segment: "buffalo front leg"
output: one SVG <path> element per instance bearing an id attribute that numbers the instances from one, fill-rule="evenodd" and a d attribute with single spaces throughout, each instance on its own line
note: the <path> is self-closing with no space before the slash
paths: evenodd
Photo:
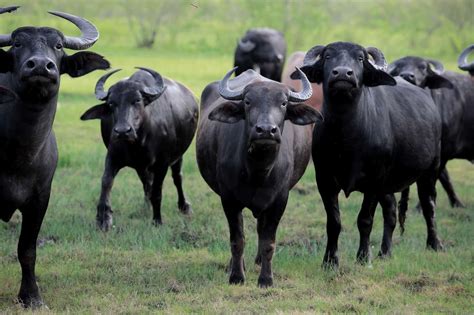
<path id="1" fill-rule="evenodd" d="M 403 235 L 405 228 L 406 215 L 408 208 L 409 195 L 410 191 L 410 187 L 408 185 L 408 187 L 403 190 L 402 190 L 400 199 L 398 205 L 399 212 L 398 217 L 400 225 L 400 234 Z"/>
<path id="2" fill-rule="evenodd" d="M 381 249 L 378 255 L 380 257 L 391 257 L 392 238 L 393 232 L 395 228 L 396 224 L 396 200 L 394 194 L 388 194 L 379 198 L 379 202 L 381 205 L 383 211 L 384 225 L 383 239 L 382 240 Z"/>
<path id="3" fill-rule="evenodd" d="M 102 177 L 101 192 L 97 209 L 96 221 L 97 225 L 102 231 L 106 232 L 112 227 L 113 219 L 112 214 L 113 212 L 110 205 L 110 195 L 114 180 L 120 168 L 115 165 L 112 160 L 109 154 L 107 154 L 104 172 Z"/>
<path id="4" fill-rule="evenodd" d="M 258 249 L 257 256 L 260 256 L 261 268 L 260 274 L 258 280 L 258 286 L 264 288 L 269 287 L 273 285 L 272 260 L 276 246 L 275 241 L 277 228 L 284 211 L 286 205 L 286 201 L 278 207 L 266 210 L 265 212 L 261 214 L 257 221 L 258 243 Z"/>
<path id="5" fill-rule="evenodd" d="M 449 174 L 446 167 L 444 167 L 440 170 L 439 179 L 439 180 L 447 194 L 450 202 L 450 205 L 454 208 L 464 208 L 465 206 L 460 200 L 455 192 L 451 182 Z"/>
<path id="6" fill-rule="evenodd" d="M 162 190 L 163 182 L 167 172 L 168 166 L 160 165 L 155 168 L 154 172 L 152 190 L 151 201 L 153 209 L 153 221 L 154 225 L 158 226 L 162 224 L 161 210 L 162 194 Z"/>
<path id="7" fill-rule="evenodd" d="M 178 160 L 171 166 L 173 182 L 176 187 L 178 195 L 178 208 L 182 214 L 183 214 L 187 215 L 192 214 L 192 209 L 190 204 L 186 199 L 182 186 L 182 171 L 181 173 L 182 165 L 182 157 Z"/>
<path id="8" fill-rule="evenodd" d="M 24 208 L 20 209 L 23 217 L 20 237 L 18 245 L 18 258 L 21 266 L 22 274 L 21 286 L 18 296 L 20 303 L 25 307 L 31 307 L 35 308 L 43 305 L 43 301 L 40 295 L 38 286 L 37 286 L 35 273 L 36 253 L 36 247 L 37 239 L 42 223 L 46 211 L 48 206 L 50 190 L 47 190 L 47 196 L 43 196 L 41 201 L 36 199 L 32 201 Z"/>
<path id="9" fill-rule="evenodd" d="M 244 261 L 243 254 L 245 245 L 245 241 L 242 211 L 243 207 L 233 200 L 227 200 L 221 199 L 224 211 L 228 222 L 230 235 L 231 258 L 230 263 L 229 284 L 241 284 L 245 282 L 244 267 Z"/>
<path id="10" fill-rule="evenodd" d="M 360 238 L 360 243 L 359 248 L 357 254 L 357 262 L 364 264 L 370 262 L 370 236 L 372 228 L 373 222 L 374 213 L 377 206 L 377 198 L 375 194 L 369 193 L 365 193 L 361 209 L 359 213 L 357 221 L 357 225 L 359 230 Z"/>
<path id="11" fill-rule="evenodd" d="M 417 181 L 418 193 L 420 203 L 426 223 L 427 227 L 427 247 L 428 247 L 436 251 L 442 249 L 442 245 L 437 235 L 435 218 L 436 196 L 436 186 L 435 188 L 436 178 L 430 174 L 421 178 Z"/>

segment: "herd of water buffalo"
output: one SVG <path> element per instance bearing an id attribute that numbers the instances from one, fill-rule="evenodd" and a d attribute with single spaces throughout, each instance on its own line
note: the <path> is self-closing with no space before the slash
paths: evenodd
<path id="1" fill-rule="evenodd" d="M 341 189 L 348 197 L 352 191 L 362 192 L 364 196 L 357 223 L 361 237 L 356 259 L 363 264 L 370 259 L 369 241 L 375 210 L 379 202 L 383 210 L 384 230 L 379 256 L 390 256 L 393 234 L 396 223 L 397 203 L 393 193 L 403 191 L 399 206 L 400 226 L 404 223 L 410 184 L 417 183 L 419 201 L 427 226 L 427 246 L 435 250 L 443 248 L 436 231 L 435 217 L 436 182 L 439 177 L 453 207 L 464 206 L 453 190 L 446 167 L 447 161 L 456 158 L 474 160 L 474 63 L 468 63 L 467 58 L 474 45 L 467 48 L 459 57 L 458 64 L 468 75 L 445 71 L 439 61 L 415 57 L 405 57 L 388 65 L 380 49 L 344 42 L 312 47 L 307 53 L 298 52 L 290 56 L 285 70 L 286 44 L 282 33 L 271 29 L 250 29 L 239 42 L 235 52 L 235 67 L 220 81 L 208 84 L 202 93 L 199 108 L 193 93 L 183 85 L 147 68 L 140 68 L 135 74 L 104 89 L 105 82 L 117 69 L 102 76 L 96 84 L 95 95 L 102 102 L 83 113 L 81 120 L 100 119 L 102 136 L 107 153 L 96 219 L 99 228 L 105 232 L 112 227 L 112 209 L 109 198 L 114 178 L 123 166 L 135 169 L 142 183 L 146 198 L 153 207 L 153 224 L 162 225 L 161 211 L 162 185 L 169 166 L 178 194 L 178 208 L 184 215 L 193 212 L 182 188 L 182 158 L 196 133 L 196 158 L 202 177 L 219 196 L 229 225 L 231 254 L 229 283 L 241 283 L 245 281 L 243 254 L 245 244 L 242 210 L 249 207 L 257 221 L 258 245 L 255 263 L 262 266 L 257 285 L 264 287 L 273 285 L 272 265 L 277 227 L 286 207 L 290 190 L 302 176 L 312 156 L 316 172 L 316 181 L 327 215 L 327 243 L 323 266 L 338 267 L 338 238 L 341 228 L 338 199 Z M 19 300 L 25 307 L 43 304 L 35 278 L 36 241 L 49 201 L 52 181 L 58 158 L 56 141 L 52 128 L 62 73 L 76 78 L 98 69 L 109 69 L 110 63 L 97 53 L 82 51 L 67 56 L 64 49 L 83 50 L 92 46 L 99 38 L 97 27 L 83 18 L 60 12 L 49 13 L 74 23 L 81 31 L 81 37 L 64 36 L 59 30 L 47 27 L 21 27 L 6 35 L 0 35 L 0 47 L 10 47 L 7 51 L 0 49 L 0 218 L 7 222 L 18 208 L 23 218 L 17 253 L 22 272 Z M 0 8 L 0 14 L 15 11 L 18 7 Z"/>

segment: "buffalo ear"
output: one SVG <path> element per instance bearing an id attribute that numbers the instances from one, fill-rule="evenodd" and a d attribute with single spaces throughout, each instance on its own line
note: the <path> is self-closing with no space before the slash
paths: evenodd
<path id="1" fill-rule="evenodd" d="M 394 86 L 396 85 L 396 81 L 391 75 L 386 72 L 382 70 L 376 69 L 368 60 L 364 60 L 363 64 L 364 68 L 363 82 L 365 86 L 374 87 L 374 86 L 385 85 Z"/>
<path id="2" fill-rule="evenodd" d="M 245 119 L 245 110 L 243 104 L 240 102 L 226 102 L 219 105 L 209 113 L 208 118 L 210 120 L 217 121 L 225 123 L 229 123 L 232 124 Z"/>
<path id="3" fill-rule="evenodd" d="M 105 118 L 110 112 L 108 105 L 105 103 L 91 107 L 79 118 L 84 121 L 86 120 L 99 119 Z"/>
<path id="4" fill-rule="evenodd" d="M 5 103 L 9 103 L 15 101 L 18 97 L 16 93 L 5 87 L 1 86 L 0 87 L 0 105 Z"/>
<path id="5" fill-rule="evenodd" d="M 453 89 L 453 85 L 450 80 L 449 80 L 443 76 L 438 74 L 433 71 L 428 67 L 428 71 L 429 75 L 427 77 L 424 85 L 430 89 L 435 89 L 444 88 Z"/>
<path id="6" fill-rule="evenodd" d="M 89 73 L 95 70 L 102 69 L 106 69 L 110 68 L 110 63 L 102 56 L 98 54 L 91 52 L 82 51 L 74 54 L 70 56 L 65 56 L 62 58 L 60 70 L 61 74 L 67 73 L 72 77 L 79 77 Z"/>
<path id="7" fill-rule="evenodd" d="M 322 116 L 320 112 L 313 108 L 305 104 L 299 103 L 297 104 L 289 104 L 286 111 L 286 115 L 285 119 L 290 120 L 293 124 L 300 125 L 306 125 L 310 124 L 315 123 L 320 120 L 322 120 Z"/>
<path id="8" fill-rule="evenodd" d="M 304 72 L 310 82 L 319 84 L 322 83 L 323 79 L 323 60 L 321 59 L 314 64 L 312 65 L 306 65 L 301 67 L 300 70 Z M 295 71 L 291 73 L 290 78 L 294 80 L 296 80 L 300 79 L 299 73 L 296 69 Z"/>
<path id="9" fill-rule="evenodd" d="M 8 52 L 7 52 L 2 49 L 0 49 L 0 73 L 2 73 L 11 72 L 13 68 L 13 60 L 12 55 Z"/>

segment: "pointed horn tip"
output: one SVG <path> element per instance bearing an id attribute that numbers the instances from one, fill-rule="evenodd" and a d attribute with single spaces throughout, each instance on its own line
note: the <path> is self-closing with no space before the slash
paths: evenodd
<path id="1" fill-rule="evenodd" d="M 15 11 L 22 6 L 7 6 L 9 7 L 0 8 L 0 10 L 7 13 L 11 13 Z"/>

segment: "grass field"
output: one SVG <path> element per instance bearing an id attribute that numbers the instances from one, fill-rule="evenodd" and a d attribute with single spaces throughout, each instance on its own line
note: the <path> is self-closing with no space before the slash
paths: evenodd
<path id="1" fill-rule="evenodd" d="M 385 260 L 374 259 L 370 266 L 360 266 L 355 261 L 359 237 L 356 220 L 362 196 L 355 192 L 348 200 L 341 194 L 340 199 L 343 228 L 340 238 L 340 271 L 323 271 L 321 267 L 326 241 L 326 217 L 314 179 L 314 166 L 310 164 L 303 178 L 291 193 L 288 206 L 277 233 L 277 247 L 273 266 L 275 287 L 261 290 L 257 286 L 258 269 L 253 264 L 256 248 L 256 223 L 249 210 L 243 211 L 247 244 L 245 252 L 247 282 L 240 286 L 227 285 L 226 266 L 230 257 L 227 223 L 218 198 L 202 179 L 196 165 L 194 143 L 184 157 L 184 189 L 194 209 L 193 217 L 184 217 L 178 212 L 176 191 L 169 174 L 164 183 L 162 212 L 164 225 L 157 228 L 152 225 L 152 212 L 145 209 L 142 186 L 134 171 L 126 168 L 117 176 L 112 194 L 115 228 L 106 235 L 95 228 L 95 215 L 106 150 L 101 140 L 98 121 L 81 122 L 78 117 L 88 108 L 99 103 L 93 96 L 94 84 L 104 72 L 95 72 L 87 76 L 75 79 L 63 76 L 58 109 L 54 127 L 58 141 L 60 158 L 54 181 L 50 204 L 39 238 L 37 265 L 38 282 L 44 299 L 50 310 L 42 309 L 38 313 L 157 313 L 294 313 L 452 313 L 465 314 L 474 312 L 474 228 L 474 167 L 466 161 L 453 161 L 447 164 L 457 192 L 466 205 L 466 209 L 451 209 L 443 189 L 439 185 L 437 216 L 439 234 L 445 246 L 445 251 L 437 253 L 425 249 L 426 229 L 422 215 L 414 210 L 417 200 L 413 189 L 405 235 L 400 237 L 398 226 L 394 234 L 393 258 Z M 193 49 L 176 52 L 160 48 L 147 50 L 103 44 L 99 43 L 91 50 L 107 56 L 114 68 L 124 68 L 110 82 L 131 74 L 134 66 L 148 66 L 189 86 L 198 98 L 207 83 L 221 78 L 232 66 L 232 60 L 231 47 L 227 46 L 220 51 L 194 53 Z M 0 313 L 24 313 L 23 309 L 15 302 L 22 276 L 15 252 L 21 225 L 21 215 L 17 212 L 9 223 L 0 223 Z M 382 235 L 382 214 L 378 208 L 372 234 L 373 253 L 377 254 Z M 450 55 L 444 61 L 447 69 L 455 70 L 456 55 L 444 47 L 433 54 Z M 389 45 L 396 46 L 408 33 L 394 32 Z M 111 33 L 115 25 L 108 20 L 104 24 Z M 342 35 L 344 30 L 340 29 L 327 36 Z M 183 38 L 192 38 L 191 27 Z M 373 37 L 380 42 L 385 41 L 376 33 Z M 126 27 L 118 24 L 116 31 Z M 364 35 L 360 30 L 355 39 Z M 418 49 L 429 49 L 419 44 Z"/>

